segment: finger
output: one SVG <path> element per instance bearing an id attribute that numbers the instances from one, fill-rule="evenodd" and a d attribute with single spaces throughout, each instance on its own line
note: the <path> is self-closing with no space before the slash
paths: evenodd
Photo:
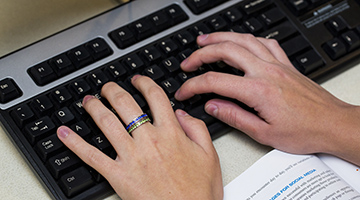
<path id="1" fill-rule="evenodd" d="M 106 98 L 125 124 L 127 125 L 134 120 L 140 116 L 143 115 L 143 111 L 131 95 L 117 84 L 113 82 L 108 82 L 110 83 L 105 84 L 102 89 L 102 96 Z M 150 123 L 145 123 L 140 127 L 145 127 L 150 125 Z M 135 129 L 132 133 L 133 137 L 138 130 L 139 129 Z"/>
<path id="2" fill-rule="evenodd" d="M 274 39 L 270 39 L 260 38 L 261 37 L 257 38 L 273 55 L 276 59 L 282 63 L 287 66 L 293 66 L 283 49 L 280 46 L 278 42 Z M 291 68 L 295 69 L 294 67 Z"/>
<path id="3" fill-rule="evenodd" d="M 254 72 L 260 70 L 264 64 L 264 61 L 260 59 L 252 53 L 243 47 L 238 45 L 233 42 L 229 41 L 225 41 L 225 42 L 209 45 L 202 48 L 198 50 L 193 53 L 186 59 L 181 63 L 181 66 L 184 71 L 194 71 L 205 63 L 213 63 L 219 61 L 223 61 L 229 65 L 238 69 L 245 72 L 245 74 L 249 74 L 250 72 Z"/>
<path id="4" fill-rule="evenodd" d="M 73 152 L 82 160 L 101 174 L 106 178 L 111 176 L 114 166 L 115 162 L 109 157 L 104 154 L 99 150 L 85 141 L 78 135 L 69 128 L 64 126 L 58 127 L 57 134 L 59 139 Z"/>
<path id="5" fill-rule="evenodd" d="M 205 151 L 209 152 L 214 151 L 214 149 L 210 135 L 207 129 L 205 124 L 202 121 L 191 116 L 184 111 L 182 110 L 176 110 L 175 113 L 178 120 L 182 128 L 188 137 L 193 141 L 202 147 Z"/>
<path id="6" fill-rule="evenodd" d="M 132 84 L 133 84 L 135 88 L 139 90 L 146 100 L 152 112 L 152 116 L 154 121 L 153 123 L 155 126 L 163 124 L 169 123 L 169 125 L 173 125 L 176 120 L 174 113 L 169 100 L 163 89 L 148 77 L 139 75 L 137 75 L 132 78 Z"/>
<path id="7" fill-rule="evenodd" d="M 233 32 L 218 32 L 210 34 L 199 36 L 197 39 L 198 44 L 201 46 L 205 46 L 224 42 L 229 41 L 233 42 L 238 45 L 244 48 L 259 58 L 265 61 L 269 62 L 273 62 L 275 59 L 274 55 L 269 50 L 269 49 L 264 46 L 263 43 L 258 40 L 254 35 L 250 34 L 241 34 Z"/>
<path id="8" fill-rule="evenodd" d="M 126 131 L 121 123 L 114 113 L 104 106 L 102 102 L 96 98 L 89 95 L 84 97 L 83 102 L 83 106 L 106 137 L 115 149 L 118 152 L 122 152 L 127 151 L 130 146 L 132 139 Z"/>
<path id="9" fill-rule="evenodd" d="M 214 72 L 207 72 L 207 73 L 194 77 L 185 82 L 178 90 L 175 94 L 175 98 L 180 101 L 182 101 L 190 98 L 196 94 L 213 93 L 223 96 L 231 98 L 236 99 L 241 102 L 246 104 L 250 107 L 255 107 L 264 100 L 259 99 L 259 93 L 261 92 L 250 78 L 242 77 L 234 75 L 224 73 Z M 253 100 L 256 99 L 256 101 Z"/>
<path id="10" fill-rule="evenodd" d="M 251 137 L 258 139 L 257 133 L 263 133 L 267 131 L 265 131 L 269 126 L 269 124 L 255 114 L 248 111 L 244 109 L 235 103 L 224 100 L 214 99 L 207 102 L 205 106 L 205 110 L 208 114 L 213 116 L 233 127 L 246 133 Z"/>

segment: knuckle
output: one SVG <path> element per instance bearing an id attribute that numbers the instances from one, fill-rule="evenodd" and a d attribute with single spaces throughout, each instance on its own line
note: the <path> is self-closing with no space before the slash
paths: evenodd
<path id="1" fill-rule="evenodd" d="M 166 96 L 163 90 L 160 86 L 154 84 L 154 85 L 148 87 L 147 90 L 144 91 L 144 95 L 149 97 L 152 98 L 162 98 Z"/>
<path id="2" fill-rule="evenodd" d="M 110 114 L 107 113 L 103 115 L 98 119 L 99 121 L 98 123 L 102 125 L 104 127 L 116 127 L 117 120 L 116 122 L 115 117 Z"/>
<path id="3" fill-rule="evenodd" d="M 202 75 L 204 80 L 205 80 L 206 84 L 207 85 L 216 83 L 218 80 L 217 73 L 212 71 L 208 72 L 206 72 L 206 73 Z"/>
<path id="4" fill-rule="evenodd" d="M 247 34 L 242 34 L 243 38 L 243 40 L 250 41 L 256 40 L 256 38 L 253 34 L 245 33 Z"/>
<path id="5" fill-rule="evenodd" d="M 278 41 L 274 39 L 269 39 L 267 40 L 268 42 L 271 46 L 275 46 L 278 47 L 279 45 Z"/>
<path id="6" fill-rule="evenodd" d="M 224 42 L 223 42 L 219 44 L 220 46 L 220 48 L 216 48 L 217 52 L 218 53 L 222 54 L 224 53 L 224 49 L 233 49 L 235 47 L 235 43 L 231 41 L 226 41 Z"/>
<path id="7" fill-rule="evenodd" d="M 206 128 L 206 126 L 205 122 L 197 118 L 193 117 L 194 123 L 198 125 L 200 127 Z"/>
<path id="8" fill-rule="evenodd" d="M 125 105 L 132 100 L 132 98 L 130 94 L 128 92 L 124 91 L 119 91 L 114 94 L 113 95 L 113 101 L 115 105 L 120 105 L 125 104 Z"/>

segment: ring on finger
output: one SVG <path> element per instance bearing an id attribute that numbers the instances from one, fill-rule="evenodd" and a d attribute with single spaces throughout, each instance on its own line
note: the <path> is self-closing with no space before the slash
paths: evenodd
<path id="1" fill-rule="evenodd" d="M 144 124 L 151 121 L 150 120 L 150 119 L 146 113 L 145 113 L 140 116 L 136 118 L 127 125 L 126 130 L 127 130 L 129 134 L 137 128 Z"/>

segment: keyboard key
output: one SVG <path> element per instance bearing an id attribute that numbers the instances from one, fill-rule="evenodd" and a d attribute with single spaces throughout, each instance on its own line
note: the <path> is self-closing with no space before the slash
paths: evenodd
<path id="1" fill-rule="evenodd" d="M 52 109 L 53 111 L 54 106 L 50 99 L 46 96 L 41 96 L 39 97 L 34 99 L 30 104 L 30 105 L 34 111 L 39 115 L 37 116 L 42 116 L 51 113 Z"/>
<path id="2" fill-rule="evenodd" d="M 85 45 L 94 59 L 94 60 L 98 60 L 105 57 L 110 55 L 112 54 L 112 50 L 111 49 L 108 45 L 103 39 L 97 38 L 89 42 Z"/>
<path id="3" fill-rule="evenodd" d="M 335 36 L 339 34 L 339 33 L 343 31 L 347 28 L 347 24 L 342 17 L 338 16 L 336 16 L 336 17 L 330 20 L 326 23 L 325 23 L 328 28 Z"/>
<path id="4" fill-rule="evenodd" d="M 72 109 L 76 111 L 74 112 L 78 114 L 82 117 L 86 117 L 87 115 L 87 113 L 85 109 L 83 108 L 82 99 L 75 101 L 71 106 Z"/>
<path id="5" fill-rule="evenodd" d="M 257 0 L 250 0 L 252 1 L 247 1 L 241 5 L 241 9 L 248 15 L 250 15 L 254 13 L 259 11 L 259 10 L 263 9 L 268 6 L 272 3 L 271 0 L 265 0 L 261 1 Z"/>
<path id="6" fill-rule="evenodd" d="M 13 80 L 9 78 L 4 78 L 6 79 L 0 80 L 0 103 L 6 103 L 19 97 L 23 94 L 17 85 Z"/>
<path id="7" fill-rule="evenodd" d="M 24 127 L 22 126 L 28 123 L 34 119 L 35 115 L 28 105 L 24 104 L 16 108 L 11 112 L 11 115 L 13 119 L 17 124 L 20 127 Z"/>
<path id="8" fill-rule="evenodd" d="M 198 106 L 194 108 L 189 111 L 189 114 L 194 117 L 200 119 L 205 122 L 206 125 L 210 125 L 211 123 L 215 122 L 215 118 L 206 113 L 204 109 L 204 105 L 199 105 L 201 106 Z"/>
<path id="9" fill-rule="evenodd" d="M 185 0 L 185 2 L 192 11 L 193 13 L 198 14 L 203 12 L 207 10 L 208 8 L 211 0 Z"/>
<path id="10" fill-rule="evenodd" d="M 89 84 L 83 79 L 79 79 L 79 80 L 72 82 L 69 86 L 70 90 L 77 98 L 81 98 L 85 96 L 85 95 L 90 93 L 91 92 L 91 88 Z"/>
<path id="11" fill-rule="evenodd" d="M 48 166 L 47 167 L 55 179 L 57 179 L 65 173 L 70 170 L 77 166 L 81 163 L 81 160 L 73 153 L 69 150 L 68 150 L 49 158 L 49 159 L 46 164 Z"/>
<path id="12" fill-rule="evenodd" d="M 109 81 L 109 79 L 102 71 L 98 70 L 99 71 L 94 72 L 89 75 L 88 75 L 87 79 L 89 82 L 92 87 L 93 85 L 94 90 L 98 90 L 101 89 L 102 86 Z"/>
<path id="13" fill-rule="evenodd" d="M 346 47 L 344 43 L 337 38 L 335 38 L 327 42 L 323 45 L 323 48 L 325 51 L 329 56 L 332 60 L 335 60 L 342 56 L 346 54 Z"/>
<path id="14" fill-rule="evenodd" d="M 224 14 L 225 19 L 226 19 L 233 24 L 239 21 L 243 18 L 243 14 L 237 9 L 233 7 L 233 8 L 228 9 Z"/>
<path id="15" fill-rule="evenodd" d="M 341 35 L 342 40 L 345 42 L 347 48 L 347 52 L 351 52 L 352 50 L 357 49 L 360 45 L 360 40 L 359 36 L 353 31 L 351 30 L 346 32 Z"/>
<path id="16" fill-rule="evenodd" d="M 91 141 L 93 145 L 101 151 L 105 153 L 107 153 L 106 150 L 108 150 L 111 146 L 110 142 L 109 142 L 105 136 L 101 134 L 101 135 L 94 136 Z"/>
<path id="17" fill-rule="evenodd" d="M 161 85 L 166 93 L 169 95 L 172 95 L 179 89 L 180 85 L 174 78 L 170 78 L 161 82 Z"/>
<path id="18" fill-rule="evenodd" d="M 259 31 L 263 28 L 263 26 L 260 21 L 255 18 L 251 18 L 249 19 L 245 21 L 244 20 L 244 25 L 251 33 L 255 33 Z"/>
<path id="19" fill-rule="evenodd" d="M 165 69 L 166 69 L 167 73 L 171 74 L 172 76 L 175 73 L 179 70 L 180 70 L 180 64 L 178 60 L 174 57 L 173 56 L 166 59 L 161 62 L 161 66 Z"/>
<path id="20" fill-rule="evenodd" d="M 188 17 L 184 11 L 183 12 L 182 8 L 177 5 L 174 4 L 169 6 L 164 9 L 165 13 L 169 16 L 173 23 L 172 24 L 174 25 L 179 23 L 188 19 Z"/>
<path id="21" fill-rule="evenodd" d="M 95 183 L 92 178 L 92 176 L 88 170 L 84 167 L 80 167 L 64 175 L 60 178 L 59 184 L 62 189 L 67 196 L 71 197 L 91 187 Z"/>
<path id="22" fill-rule="evenodd" d="M 152 80 L 157 81 L 158 81 L 165 77 L 163 76 L 165 75 L 163 71 L 156 65 L 151 65 L 153 66 L 148 67 L 144 70 L 144 74 L 152 79 Z"/>
<path id="23" fill-rule="evenodd" d="M 46 116 L 37 120 L 26 125 L 24 129 L 25 133 L 25 135 L 30 143 L 33 144 L 40 139 L 45 137 L 55 129 L 55 125 L 52 121 L 48 116 Z"/>
<path id="24" fill-rule="evenodd" d="M 285 16 L 280 9 L 276 8 L 272 8 L 272 9 L 267 11 L 260 15 L 260 19 L 268 26 L 271 26 L 280 21 L 284 19 L 285 17 Z"/>
<path id="25" fill-rule="evenodd" d="M 319 55 L 313 50 L 311 50 L 307 52 L 297 57 L 296 56 L 296 60 L 299 65 L 297 66 L 299 71 L 304 74 L 308 74 L 315 70 L 323 65 L 323 61 Z"/>
<path id="26" fill-rule="evenodd" d="M 54 134 L 50 136 L 39 141 L 36 145 L 36 150 L 40 158 L 44 161 L 45 161 L 50 157 L 60 152 L 65 145 L 60 141 L 56 134 Z"/>
<path id="27" fill-rule="evenodd" d="M 60 106 L 64 106 L 68 105 L 71 101 L 72 100 L 72 96 L 68 90 L 64 87 L 62 87 L 50 93 L 50 96 L 54 102 L 55 102 Z"/>
<path id="28" fill-rule="evenodd" d="M 166 29 L 167 28 L 171 26 L 171 22 L 167 15 L 164 11 L 159 11 L 149 16 L 148 19 L 155 25 L 156 31 L 157 32 L 159 32 Z"/>
<path id="29" fill-rule="evenodd" d="M 62 76 L 66 75 L 71 72 L 75 70 L 75 69 L 72 63 L 68 57 L 67 58 L 66 54 L 61 54 L 57 56 L 50 60 L 50 63 L 53 68 L 58 76 Z"/>
<path id="30" fill-rule="evenodd" d="M 215 31 L 222 31 L 226 30 L 227 24 L 227 23 L 222 17 L 218 16 L 215 17 L 209 20 L 209 22 L 208 22 L 210 27 Z"/>
<path id="31" fill-rule="evenodd" d="M 40 64 L 30 68 L 28 71 L 30 75 L 33 79 L 37 85 L 43 86 L 53 81 L 57 78 L 57 76 L 54 71 L 47 62 L 44 62 Z"/>
<path id="32" fill-rule="evenodd" d="M 165 54 L 169 55 L 177 51 L 179 47 L 176 44 L 173 40 L 169 39 L 166 40 L 160 43 L 160 47 Z"/>
<path id="33" fill-rule="evenodd" d="M 199 14 L 208 10 L 214 7 L 219 4 L 224 2 L 228 0 L 185 0 L 186 5 L 189 7 L 194 14 Z"/>
<path id="34" fill-rule="evenodd" d="M 140 57 L 135 54 L 133 54 L 129 56 L 124 59 L 124 61 L 123 61 L 125 65 L 129 68 L 134 71 L 136 71 L 140 69 L 144 66 L 144 62 L 140 59 Z"/>
<path id="35" fill-rule="evenodd" d="M 260 34 L 260 36 L 269 39 L 275 39 L 278 41 L 280 41 L 296 33 L 297 31 L 294 27 L 289 21 L 287 21 L 283 23 L 268 30 Z"/>
<path id="36" fill-rule="evenodd" d="M 184 104 L 183 104 L 175 99 L 176 98 L 171 98 L 170 101 L 170 103 L 174 111 L 178 109 L 184 109 L 185 108 Z"/>
<path id="37" fill-rule="evenodd" d="M 296 13 L 300 13 L 303 12 L 307 9 L 309 5 L 307 1 L 305 0 L 289 0 L 289 4 L 293 7 L 292 8 L 296 9 L 294 10 L 298 12 Z"/>
<path id="38" fill-rule="evenodd" d="M 208 28 L 205 24 L 199 23 L 201 24 L 196 25 L 191 28 L 191 32 L 197 36 L 205 34 L 207 34 L 211 33 L 211 31 L 209 27 Z"/>
<path id="39" fill-rule="evenodd" d="M 84 137 L 88 136 L 91 132 L 91 131 L 84 121 L 80 121 L 70 126 L 70 127 L 73 131 L 82 137 Z"/>
<path id="40" fill-rule="evenodd" d="M 71 122 L 75 120 L 75 117 L 71 111 L 66 107 L 64 107 L 54 112 L 54 114 L 52 116 L 55 122 L 57 122 L 58 125 L 67 125 L 71 123 Z"/>
<path id="41" fill-rule="evenodd" d="M 143 18 L 129 25 L 129 28 L 133 31 L 131 32 L 135 33 L 135 38 L 136 36 L 137 40 L 142 40 L 150 36 L 154 33 L 154 30 L 152 26 L 151 25 L 151 21 L 145 18 Z"/>
<path id="42" fill-rule="evenodd" d="M 127 72 L 124 66 L 117 61 L 115 61 L 110 64 L 106 65 L 105 70 L 105 71 L 109 76 L 113 80 L 117 80 L 125 77 L 125 76 Z"/>
<path id="43" fill-rule="evenodd" d="M 189 79 L 195 76 L 193 73 L 187 72 L 180 72 L 177 76 L 176 78 L 182 83 L 183 83 Z"/>
<path id="44" fill-rule="evenodd" d="M 109 36 L 110 36 L 119 49 L 124 49 L 136 43 L 137 42 L 135 38 L 134 33 L 127 27 L 122 27 L 114 31 L 110 32 Z"/>
<path id="45" fill-rule="evenodd" d="M 281 44 L 281 46 L 287 55 L 288 57 L 292 56 L 305 49 L 311 46 L 309 44 L 301 35 L 299 35 Z"/>
<path id="46" fill-rule="evenodd" d="M 191 33 L 187 31 L 182 31 L 184 32 L 181 32 L 175 35 L 175 39 L 184 47 L 186 47 L 194 43 L 196 39 Z"/>
<path id="47" fill-rule="evenodd" d="M 80 68 L 85 66 L 91 63 L 92 63 L 93 59 L 90 54 L 84 46 L 79 46 L 73 49 L 68 52 L 68 55 L 72 62 L 76 67 L 76 68 Z"/>
<path id="48" fill-rule="evenodd" d="M 182 51 L 177 55 L 177 59 L 181 62 L 190 56 L 193 52 L 191 49 L 186 49 Z"/>
<path id="49" fill-rule="evenodd" d="M 161 54 L 159 50 L 152 46 L 149 47 L 144 49 L 140 51 L 140 56 L 141 56 L 149 63 L 153 63 L 159 59 L 161 58 Z"/>

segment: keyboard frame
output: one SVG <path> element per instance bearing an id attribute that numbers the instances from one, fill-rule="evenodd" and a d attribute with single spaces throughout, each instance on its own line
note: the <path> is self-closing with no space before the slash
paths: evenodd
<path id="1" fill-rule="evenodd" d="M 50 176 L 49 172 L 36 164 L 43 162 L 32 156 L 36 152 L 30 152 L 26 149 L 32 149 L 28 142 L 17 136 L 20 130 L 15 130 L 10 127 L 16 127 L 13 121 L 5 121 L 10 117 L 7 110 L 19 104 L 27 101 L 39 95 L 95 69 L 111 61 L 154 43 L 160 39 L 195 23 L 199 20 L 209 17 L 215 13 L 242 1 L 240 0 L 231 0 L 198 15 L 192 13 L 183 1 L 157 0 L 153 3 L 146 0 L 136 0 L 111 10 L 93 18 L 62 31 L 8 55 L 0 59 L 0 80 L 6 78 L 10 78 L 14 80 L 22 91 L 22 96 L 5 104 L 0 104 L 0 116 L 1 126 L 29 164 L 37 176 L 41 179 L 43 184 L 53 198 L 60 199 L 68 199 L 53 188 L 57 184 L 52 180 L 45 179 Z M 54 56 L 67 51 L 77 45 L 85 43 L 97 37 L 104 39 L 113 51 L 113 54 L 88 66 L 82 68 L 44 86 L 38 86 L 31 78 L 27 72 L 29 68 L 46 60 Z M 179 5 L 186 13 L 190 19 L 162 32 L 141 41 L 125 49 L 119 49 L 108 36 L 109 32 L 158 10 L 175 3 Z M 351 66 L 351 63 L 360 60 L 360 48 L 341 58 L 335 61 L 331 60 L 327 54 L 322 49 L 323 39 L 316 42 L 312 43 L 315 50 L 324 60 L 328 66 L 307 76 L 317 81 L 322 81 L 327 79 L 334 74 Z M 305 38 L 309 37 L 313 37 L 313 29 L 306 29 L 296 17 L 278 0 L 273 0 L 283 11 L 294 26 Z M 104 193 L 103 197 L 111 194 L 102 189 L 110 187 L 105 181 L 103 184 L 96 187 L 90 192 L 95 194 Z M 360 24 L 352 19 L 350 26 L 354 27 Z M 330 33 L 325 35 L 324 38 L 329 40 L 333 37 Z M 347 0 L 352 3 L 358 0 Z M 357 18 L 360 19 L 360 11 L 359 13 Z M 81 198 L 81 194 L 77 197 Z M 86 35 L 80 33 L 87 33 Z"/>

